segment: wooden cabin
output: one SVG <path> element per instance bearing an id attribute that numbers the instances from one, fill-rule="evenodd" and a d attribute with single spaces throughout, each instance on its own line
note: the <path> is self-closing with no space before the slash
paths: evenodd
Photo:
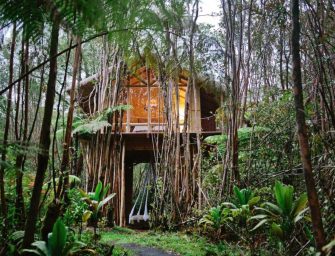
<path id="1" fill-rule="evenodd" d="M 188 81 L 187 72 L 182 72 L 178 79 L 178 88 L 172 88 L 168 108 L 164 104 L 164 93 L 166 93 L 153 70 L 143 67 L 130 71 L 128 71 L 122 76 L 109 82 L 114 88 L 118 87 L 118 105 L 130 105 L 131 107 L 124 111 L 121 118 L 122 124 L 117 134 L 114 132 L 113 140 L 106 142 L 104 131 L 89 141 L 82 140 L 84 158 L 86 162 L 87 182 L 93 184 L 88 189 L 92 188 L 97 181 L 96 176 L 100 179 L 104 176 L 105 182 L 110 182 L 114 191 L 117 195 L 114 204 L 114 212 L 115 222 L 120 226 L 128 224 L 127 218 L 132 206 L 133 166 L 138 163 L 146 163 L 154 161 L 153 139 L 162 139 L 167 127 L 167 108 L 171 113 L 172 123 L 179 123 L 180 128 L 178 132 L 183 130 Z M 189 123 L 187 130 L 191 138 L 195 139 L 195 135 L 200 133 L 202 137 L 220 133 L 215 122 L 215 112 L 219 106 L 216 94 L 209 92 L 206 82 L 198 79 L 195 88 L 190 88 L 189 115 Z M 102 83 L 98 74 L 81 81 L 77 94 L 78 105 L 87 115 L 94 115 L 96 111 L 101 111 L 112 105 L 113 98 L 106 92 L 104 96 L 102 90 L 96 90 Z M 112 156 L 111 142 L 120 155 L 119 160 L 111 160 Z M 100 161 L 95 160 L 97 153 L 99 152 Z M 163 86 L 173 86 L 168 82 Z M 118 164 L 117 171 L 115 171 L 115 164 Z M 173 87 L 177 87 L 175 82 Z"/>
<path id="2" fill-rule="evenodd" d="M 147 70 L 144 66 L 134 71 L 129 73 L 122 79 L 122 83 L 124 99 L 122 103 L 132 107 L 124 113 L 123 118 L 124 126 L 122 132 L 127 133 L 156 132 L 164 130 L 166 122 L 166 117 L 164 113 L 164 107 L 163 90 L 153 70 Z M 218 100 L 213 93 L 208 93 L 202 86 L 207 83 L 199 79 L 195 92 L 192 87 L 190 92 L 189 115 L 189 127 L 188 132 L 193 133 L 197 132 L 204 133 L 217 131 L 214 114 L 218 106 Z M 98 82 L 99 76 L 95 75 L 82 81 L 78 90 L 79 105 L 83 109 L 85 113 L 95 113 L 94 103 L 96 94 L 94 90 Z M 171 108 L 174 116 L 179 115 L 179 123 L 181 127 L 184 125 L 185 107 L 187 85 L 188 81 L 187 74 L 180 73 L 178 87 L 178 94 L 174 88 L 173 91 Z M 107 108 L 111 102 L 104 102 L 104 108 Z"/>

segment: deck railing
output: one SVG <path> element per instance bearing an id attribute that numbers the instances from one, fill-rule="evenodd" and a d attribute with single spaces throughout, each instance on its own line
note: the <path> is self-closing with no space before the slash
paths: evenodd
<path id="1" fill-rule="evenodd" d="M 163 132 L 165 129 L 167 124 L 165 123 L 158 123 L 138 122 L 134 122 L 132 123 L 124 123 L 123 126 L 123 131 L 127 133 L 147 133 L 154 132 L 152 133 L 159 132 Z M 211 117 L 209 118 L 202 118 L 201 121 L 201 132 L 214 132 L 219 130 L 216 125 L 215 121 L 215 117 Z M 180 124 L 180 131 L 184 130 L 183 129 L 183 124 Z M 196 131 L 191 129 L 190 133 L 191 132 L 198 132 Z"/>

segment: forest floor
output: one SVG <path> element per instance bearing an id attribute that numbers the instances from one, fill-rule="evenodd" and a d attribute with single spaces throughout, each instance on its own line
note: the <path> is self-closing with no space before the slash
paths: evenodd
<path id="1" fill-rule="evenodd" d="M 129 243 L 127 244 L 123 244 L 119 245 L 121 246 L 125 249 L 132 251 L 136 256 L 170 256 L 177 255 L 177 254 L 170 252 L 163 251 L 162 249 L 155 248 L 146 246 L 142 246 L 134 243 Z"/>
<path id="2" fill-rule="evenodd" d="M 209 242 L 203 237 L 191 234 L 187 234 L 182 232 L 168 232 L 146 231 L 139 231 L 125 228 L 115 227 L 113 230 L 101 233 L 101 242 L 107 244 L 115 244 L 115 250 L 121 252 L 125 249 L 128 255 L 165 256 L 177 255 L 190 256 L 221 255 L 222 244 L 220 248 L 215 244 Z M 123 252 L 118 255 L 124 255 Z"/>

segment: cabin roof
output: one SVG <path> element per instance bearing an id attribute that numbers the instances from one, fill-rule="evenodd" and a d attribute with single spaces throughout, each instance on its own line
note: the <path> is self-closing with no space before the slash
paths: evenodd
<path id="1" fill-rule="evenodd" d="M 136 86 L 140 87 L 143 86 L 147 86 L 147 80 L 146 82 L 147 72 L 147 67 L 143 66 L 137 69 L 131 69 L 127 70 L 126 74 L 123 78 L 124 85 L 132 87 L 132 86 Z M 99 81 L 101 74 L 97 73 L 82 80 L 79 85 L 78 90 L 82 92 L 80 94 L 83 96 L 88 96 L 93 89 L 95 85 L 95 83 Z M 202 77 L 198 77 L 196 84 L 201 87 L 205 87 L 212 92 L 215 88 L 215 82 L 207 78 Z M 186 87 L 188 83 L 188 71 L 182 70 L 179 75 L 179 86 Z M 158 81 L 157 76 L 153 69 L 149 68 L 150 75 L 149 79 L 150 83 L 150 86 L 156 86 Z M 110 74 L 113 68 L 109 66 L 108 73 Z"/>
<path id="2" fill-rule="evenodd" d="M 137 68 L 134 66 L 129 68 L 121 78 L 124 87 L 147 87 L 147 73 L 149 73 L 149 79 L 150 87 L 158 87 L 158 77 L 155 71 L 151 68 L 148 69 L 144 66 Z M 101 76 L 101 73 L 97 73 L 82 80 L 79 84 L 77 91 L 77 97 L 79 104 L 84 111 L 87 112 L 87 105 L 90 101 L 90 97 L 94 95 L 94 89 Z M 213 104 L 217 105 L 219 101 L 217 92 L 218 90 L 215 85 L 215 82 L 211 79 L 198 76 L 196 83 L 198 87 L 202 88 L 201 93 L 202 95 L 205 94 L 209 95 L 210 101 L 206 104 Z M 188 78 L 189 72 L 186 70 L 182 70 L 179 75 L 179 80 L 178 82 L 180 90 L 186 91 L 186 89 L 188 82 Z M 109 67 L 108 72 L 110 75 L 114 67 Z M 114 79 L 112 83 L 115 81 Z"/>

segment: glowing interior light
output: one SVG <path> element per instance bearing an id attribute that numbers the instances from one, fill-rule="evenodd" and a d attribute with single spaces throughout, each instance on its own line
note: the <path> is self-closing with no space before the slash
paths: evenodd
<path id="1" fill-rule="evenodd" d="M 179 106 L 179 122 L 182 123 L 184 122 L 185 112 L 185 108 L 181 103 Z"/>

